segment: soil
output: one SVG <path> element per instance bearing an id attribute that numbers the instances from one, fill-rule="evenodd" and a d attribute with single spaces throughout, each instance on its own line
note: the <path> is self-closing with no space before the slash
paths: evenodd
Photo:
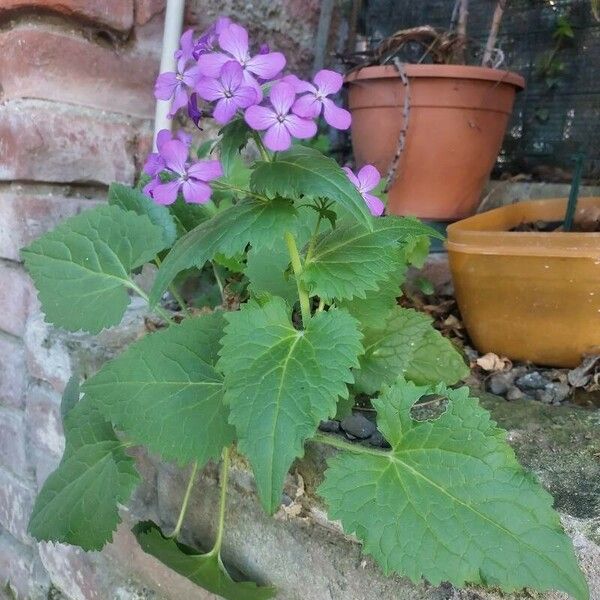
<path id="1" fill-rule="evenodd" d="M 541 221 L 522 223 L 508 231 L 515 232 L 560 232 L 564 231 L 563 225 L 563 221 L 555 221 L 549 222 Z M 584 215 L 576 218 L 571 231 L 574 232 L 600 232 L 600 213 L 593 211 L 587 211 Z"/>

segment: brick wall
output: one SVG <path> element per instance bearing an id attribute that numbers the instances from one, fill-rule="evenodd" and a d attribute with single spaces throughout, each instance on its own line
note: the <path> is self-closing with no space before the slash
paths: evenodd
<path id="1" fill-rule="evenodd" d="M 0 598 L 69 598 L 73 600 L 147 598 L 210 598 L 141 552 L 126 526 L 136 517 L 157 518 L 156 468 L 141 456 L 139 461 L 147 483 L 138 491 L 131 512 L 124 511 L 125 523 L 110 546 L 101 553 L 84 553 L 66 546 L 35 543 L 26 532 L 28 516 L 37 491 L 60 458 L 63 446 L 59 409 L 61 393 L 72 372 L 89 373 L 139 334 L 144 322 L 140 306 L 130 309 L 122 326 L 105 332 L 93 340 L 81 335 L 68 335 L 45 324 L 33 288 L 20 262 L 19 248 L 66 218 L 104 199 L 106 187 L 112 180 L 132 184 L 150 145 L 154 104 L 152 87 L 158 69 L 164 12 L 164 0 L 0 0 Z M 306 71 L 312 61 L 312 41 L 318 18 L 319 1 L 284 0 L 280 2 L 228 0 L 211 2 L 188 1 L 187 21 L 203 28 L 220 12 L 234 16 L 275 48 L 288 52 L 293 67 Z"/>

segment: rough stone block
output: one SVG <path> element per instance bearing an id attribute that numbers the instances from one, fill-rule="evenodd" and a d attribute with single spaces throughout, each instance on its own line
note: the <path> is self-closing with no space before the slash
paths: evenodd
<path id="1" fill-rule="evenodd" d="M 20 477 L 25 477 L 29 476 L 29 470 L 26 449 L 26 425 L 22 411 L 0 407 L 0 464 L 7 468 Z"/>
<path id="2" fill-rule="evenodd" d="M 14 537 L 25 544 L 31 545 L 32 540 L 27 533 L 27 524 L 32 509 L 35 496 L 35 491 L 31 485 L 21 480 L 4 468 L 0 467 L 0 525 Z"/>
<path id="3" fill-rule="evenodd" d="M 83 20 L 99 26 L 104 26 L 122 32 L 126 32 L 133 26 L 134 14 L 133 0 L 7 0 L 3 0 L 0 10 L 0 16 L 5 12 L 17 9 L 40 9 Z"/>
<path id="4" fill-rule="evenodd" d="M 15 336 L 22 336 L 24 332 L 30 301 L 31 291 L 31 283 L 23 268 L 12 262 L 0 259 L 0 330 L 7 332 Z"/>
<path id="5" fill-rule="evenodd" d="M 42 188 L 34 191 L 27 187 L 14 185 L 0 191 L 0 257 L 16 261 L 20 260 L 20 249 L 65 219 L 93 206 L 103 198 L 94 193 L 90 198 L 69 196 L 69 189 L 63 188 L 52 189 Z"/>
<path id="6" fill-rule="evenodd" d="M 38 27 L 34 25 L 22 25 L 0 33 L 0 69 L 4 100 L 29 98 L 53 100 L 148 118 L 153 117 L 155 102 L 152 91 L 159 65 L 159 43 L 154 44 L 155 51 L 151 54 L 130 49 L 115 50 L 93 42 L 72 33 Z"/>
<path id="7" fill-rule="evenodd" d="M 24 346 L 22 341 L 18 339 L 0 332 L 0 405 L 16 408 L 22 408 L 24 401 L 24 396 L 27 380 L 27 369 Z"/>
<path id="8" fill-rule="evenodd" d="M 135 156 L 138 149 L 149 145 L 151 136 L 150 122 L 128 117 L 60 103 L 40 100 L 16 100 L 0 106 L 0 139 L 4 140 L 0 148 L 0 180 L 19 180 L 66 183 L 93 183 L 108 184 L 115 181 L 131 184 L 135 181 L 136 167 L 144 157 Z"/>

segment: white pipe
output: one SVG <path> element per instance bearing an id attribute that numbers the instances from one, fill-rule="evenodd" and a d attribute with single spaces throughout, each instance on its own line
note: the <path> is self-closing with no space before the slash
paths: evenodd
<path id="1" fill-rule="evenodd" d="M 167 0 L 162 46 L 162 50 L 160 66 L 160 73 L 167 72 L 172 72 L 176 70 L 176 61 L 174 55 L 176 51 L 179 47 L 179 43 L 182 32 L 185 0 Z M 172 119 L 168 118 L 168 114 L 171 106 L 171 100 L 165 101 L 157 99 L 155 112 L 153 148 L 156 152 L 156 137 L 158 132 L 163 129 L 172 130 Z"/>

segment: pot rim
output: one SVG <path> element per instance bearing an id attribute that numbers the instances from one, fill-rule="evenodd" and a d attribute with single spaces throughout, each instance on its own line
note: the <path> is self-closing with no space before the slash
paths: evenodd
<path id="1" fill-rule="evenodd" d="M 600 261 L 600 232 L 518 232 L 507 231 L 523 222 L 530 222 L 538 220 L 561 221 L 566 213 L 567 198 L 555 198 L 521 202 L 484 212 L 451 224 L 447 228 L 448 239 L 446 245 L 449 252 L 457 252 L 471 254 L 492 254 L 518 256 L 593 258 Z M 600 197 L 589 197 L 579 199 L 577 213 L 585 212 L 591 208 L 600 208 Z"/>
<path id="2" fill-rule="evenodd" d="M 525 88 L 525 79 L 517 73 L 510 71 L 478 66 L 460 65 L 414 64 L 404 64 L 406 75 L 410 78 L 439 78 L 472 79 L 505 83 L 515 86 L 520 90 Z M 376 65 L 361 67 L 352 71 L 345 76 L 345 83 L 351 83 L 361 80 L 372 79 L 399 78 L 399 73 L 394 65 Z"/>

